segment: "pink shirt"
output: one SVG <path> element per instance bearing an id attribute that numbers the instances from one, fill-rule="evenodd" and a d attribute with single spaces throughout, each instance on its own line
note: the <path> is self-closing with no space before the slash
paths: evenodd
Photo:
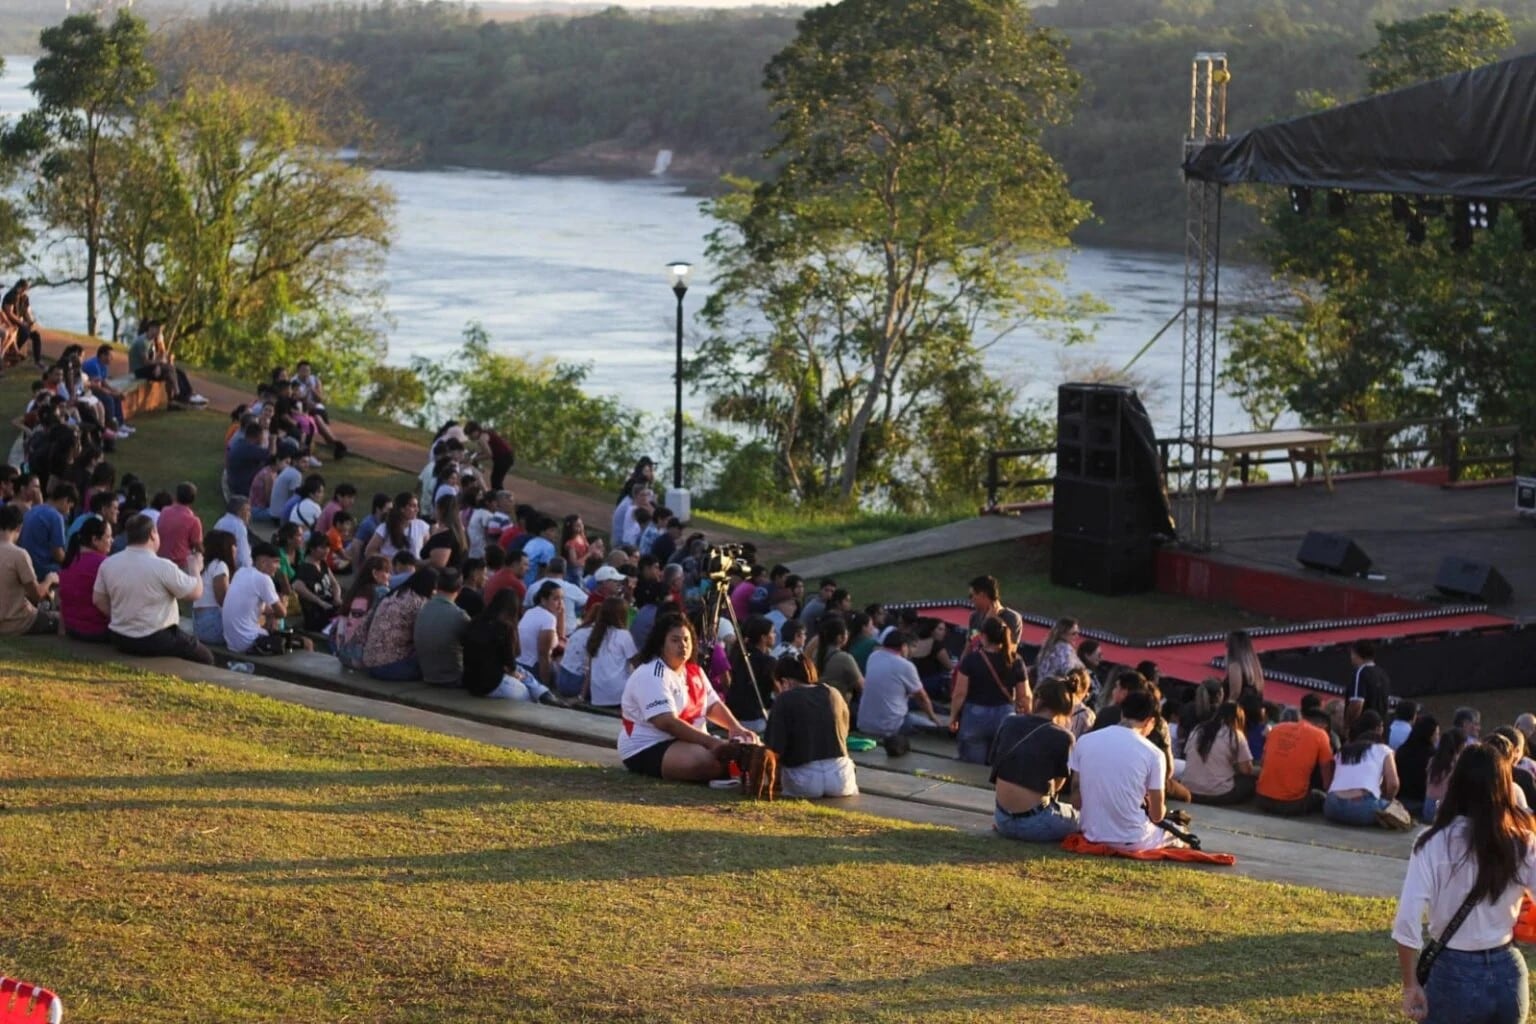
<path id="1" fill-rule="evenodd" d="M 81 548 L 74 561 L 60 571 L 59 586 L 60 613 L 66 629 L 82 636 L 102 636 L 107 633 L 109 622 L 93 604 L 92 595 L 98 571 L 107 556 L 89 548 Z"/>
<path id="2" fill-rule="evenodd" d="M 333 499 L 324 506 L 315 525 L 317 531 L 323 533 L 327 532 L 332 528 L 334 516 L 339 512 L 343 510 L 338 502 Z"/>
<path id="3" fill-rule="evenodd" d="M 180 567 L 184 564 L 193 546 L 201 546 L 203 539 L 203 526 L 191 506 L 173 504 L 162 511 L 157 523 L 160 540 L 159 555 Z"/>

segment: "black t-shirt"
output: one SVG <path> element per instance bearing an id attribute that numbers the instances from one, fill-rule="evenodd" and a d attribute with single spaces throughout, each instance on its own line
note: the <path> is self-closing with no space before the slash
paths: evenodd
<path id="1" fill-rule="evenodd" d="M 769 718 L 763 743 L 779 755 L 781 766 L 794 767 L 815 761 L 847 756 L 846 740 L 849 729 L 849 709 L 841 694 L 826 685 L 795 685 L 777 697 Z"/>
<path id="2" fill-rule="evenodd" d="M 742 659 L 740 646 L 733 643 L 729 657 L 731 680 L 725 699 L 726 705 L 739 721 L 748 721 L 762 718 L 765 709 L 772 705 L 773 697 L 772 677 L 775 661 L 772 656 L 760 651 L 750 652 L 751 667 L 762 701 L 761 707 L 752 692 L 751 682 Z"/>
<path id="3" fill-rule="evenodd" d="M 961 661 L 959 670 L 966 675 L 969 684 L 965 699 L 966 703 L 981 706 L 998 706 L 1012 704 L 1014 688 L 1026 679 L 1026 669 L 1022 659 L 1016 658 L 1011 665 L 1006 664 L 1001 653 L 978 650 L 969 653 Z"/>
<path id="4" fill-rule="evenodd" d="M 500 620 L 488 621 L 477 618 L 470 625 L 462 638 L 464 665 L 463 684 L 466 690 L 477 696 L 485 696 L 493 692 L 500 684 L 507 670 L 510 650 L 510 628 Z"/>
<path id="5" fill-rule="evenodd" d="M 466 587 L 459 592 L 455 602 L 457 606 L 473 618 L 479 615 L 485 609 L 485 603 L 482 592 Z"/>
<path id="6" fill-rule="evenodd" d="M 1423 801 L 1426 795 L 1427 773 L 1428 764 L 1433 755 L 1434 749 L 1430 744 L 1417 742 L 1410 738 L 1401 745 L 1394 754 L 1400 783 L 1398 798 L 1405 801 Z"/>
<path id="7" fill-rule="evenodd" d="M 1042 794 L 1048 792 L 1053 780 L 1068 777 L 1068 757 L 1074 742 L 1072 734 L 1045 717 L 1033 715 L 1014 715 L 1005 719 L 993 741 L 991 783 L 1000 779 Z"/>
<path id="8" fill-rule="evenodd" d="M 339 596 L 332 586 L 333 576 L 309 561 L 305 561 L 295 568 L 295 580 L 304 584 L 306 588 L 332 605 L 332 609 L 325 609 L 307 601 L 302 602 L 303 616 L 306 630 L 319 632 L 334 618 Z"/>
<path id="9" fill-rule="evenodd" d="M 1376 664 L 1367 664 L 1359 667 L 1356 671 L 1348 692 L 1348 700 L 1363 700 L 1364 709 L 1374 711 L 1386 722 L 1388 717 L 1388 689 L 1389 681 L 1386 673 Z"/>
<path id="10" fill-rule="evenodd" d="M 653 540 L 650 553 L 664 566 L 670 563 L 677 548 L 676 541 L 669 533 L 664 531 Z"/>
<path id="11" fill-rule="evenodd" d="M 421 558 L 426 561 L 433 550 L 444 549 L 449 550 L 448 567 L 457 567 L 461 562 L 465 553 L 456 536 L 452 530 L 444 530 L 433 534 L 424 543 L 421 550 Z"/>

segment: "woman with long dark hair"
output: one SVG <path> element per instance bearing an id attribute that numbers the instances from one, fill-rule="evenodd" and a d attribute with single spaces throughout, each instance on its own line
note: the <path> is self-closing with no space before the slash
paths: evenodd
<path id="1" fill-rule="evenodd" d="M 818 627 L 814 664 L 821 682 L 838 690 L 852 707 L 862 693 L 864 685 L 863 673 L 859 670 L 856 660 L 845 649 L 849 639 L 849 630 L 844 619 L 837 615 L 828 615 L 823 617 Z"/>
<path id="2" fill-rule="evenodd" d="M 1456 760 L 1467 745 L 1467 737 L 1463 729 L 1453 727 L 1442 732 L 1437 746 L 1428 764 L 1426 775 L 1425 800 L 1421 817 L 1427 824 L 1435 820 L 1439 802 L 1444 798 Z"/>
<path id="3" fill-rule="evenodd" d="M 1191 731 L 1184 750 L 1186 762 L 1181 780 L 1191 793 L 1193 802 L 1214 805 L 1227 805 L 1245 802 L 1253 797 L 1256 781 L 1253 759 L 1245 732 L 1246 719 L 1243 709 L 1233 700 L 1220 704 L 1214 714 Z"/>
<path id="4" fill-rule="evenodd" d="M 840 693 L 820 683 L 813 665 L 802 656 L 787 656 L 772 663 L 772 685 L 777 693 L 763 742 L 778 755 L 783 796 L 811 799 L 857 795 L 856 771 L 846 749 L 850 712 Z"/>
<path id="5" fill-rule="evenodd" d="M 1531 816 L 1515 807 L 1509 761 L 1484 743 L 1466 748 L 1458 758 L 1433 823 L 1414 844 L 1392 929 L 1401 968 L 1403 1013 L 1411 1019 L 1436 1024 L 1521 1024 L 1528 1018 L 1528 975 L 1524 957 L 1513 945 L 1513 930 L 1525 888 L 1536 883 L 1536 829 Z M 1427 913 L 1429 937 L 1442 947 L 1429 966 L 1427 980 L 1421 984 L 1417 976 Z"/>
<path id="6" fill-rule="evenodd" d="M 1422 714 L 1417 716 L 1411 725 L 1409 735 L 1394 752 L 1400 783 L 1398 798 L 1411 813 L 1417 816 L 1423 812 L 1426 794 L 1429 761 L 1434 755 L 1440 732 L 1437 720 L 1432 715 Z"/>
<path id="7" fill-rule="evenodd" d="M 1412 817 L 1395 798 L 1400 787 L 1393 753 L 1384 741 L 1383 721 L 1377 713 L 1368 710 L 1362 713 L 1352 725 L 1349 740 L 1339 751 L 1335 759 L 1335 773 L 1324 803 L 1324 817 L 1339 824 L 1404 829 L 1411 827 Z"/>
<path id="8" fill-rule="evenodd" d="M 595 706 L 611 707 L 619 705 L 638 649 L 628 629 L 629 606 L 624 597 L 614 596 L 604 600 L 585 643 L 586 663 L 585 681 L 581 691 L 583 698 Z"/>
<path id="9" fill-rule="evenodd" d="M 112 526 L 99 517 L 89 516 L 69 539 L 59 576 L 59 609 L 66 634 L 76 639 L 91 642 L 105 642 L 109 641 L 108 618 L 93 604 L 94 585 L 101 566 L 111 552 L 113 533 Z"/>
<path id="10" fill-rule="evenodd" d="M 1245 690 L 1253 690 L 1262 700 L 1264 680 L 1260 663 L 1248 633 L 1243 630 L 1233 630 L 1227 635 L 1225 656 L 1227 693 L 1226 700 L 1237 703 Z"/>
<path id="11" fill-rule="evenodd" d="M 406 551 L 414 558 L 420 559 L 422 543 L 426 540 L 429 528 L 425 522 L 417 517 L 421 502 L 412 492 L 400 492 L 395 498 L 381 527 L 376 530 L 365 551 L 367 556 L 380 555 L 390 559 L 399 551 Z"/>
<path id="12" fill-rule="evenodd" d="M 386 681 L 413 681 L 422 678 L 414 642 L 414 625 L 420 610 L 431 597 L 436 588 L 437 574 L 435 569 L 424 567 L 418 569 L 403 583 L 380 601 L 364 643 L 361 663 L 371 677 Z"/>
<path id="13" fill-rule="evenodd" d="M 726 742 L 707 732 L 708 722 L 725 729 L 731 741 L 755 743 L 758 737 L 739 723 L 711 686 L 703 670 L 693 658 L 696 643 L 694 628 L 685 615 L 671 612 L 660 615 L 637 656 L 637 667 L 627 680 L 621 703 L 622 722 L 618 737 L 618 751 L 628 771 L 664 779 L 702 782 L 722 777 L 723 767 L 716 753 Z"/>
<path id="14" fill-rule="evenodd" d="M 225 642 L 223 630 L 222 607 L 231 580 L 238 567 L 236 556 L 236 539 L 231 532 L 213 529 L 204 537 L 203 593 L 193 603 L 194 635 L 205 644 L 223 646 Z"/>
<path id="15" fill-rule="evenodd" d="M 1011 632 L 1000 618 L 993 616 L 983 621 L 980 631 L 982 646 L 962 657 L 952 685 L 949 731 L 956 736 L 958 758 L 969 763 L 985 764 L 995 736 L 1004 719 L 1018 708 L 1028 708 L 1032 702 L 1026 669 L 1013 644 Z"/>
<path id="16" fill-rule="evenodd" d="M 1039 657 L 1034 670 L 1035 678 L 1043 680 L 1054 676 L 1066 677 L 1073 669 L 1084 667 L 1075 650 L 1081 634 L 1078 620 L 1065 616 L 1056 622 L 1041 645 Z"/>

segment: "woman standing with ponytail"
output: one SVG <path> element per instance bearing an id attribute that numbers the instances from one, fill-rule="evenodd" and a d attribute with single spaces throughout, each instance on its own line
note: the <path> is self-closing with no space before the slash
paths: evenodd
<path id="1" fill-rule="evenodd" d="M 1474 745 L 1461 752 L 1432 825 L 1415 843 L 1404 882 L 1392 933 L 1398 949 L 1402 980 L 1403 1013 L 1412 1020 L 1435 1024 L 1522 1024 L 1527 1018 L 1529 996 L 1526 962 L 1511 940 L 1525 888 L 1536 883 L 1536 837 L 1531 816 L 1515 807 L 1509 762 L 1486 745 Z M 1438 955 L 1421 957 L 1422 922 L 1427 910 L 1430 942 L 1440 947 Z M 1422 959 L 1430 959 L 1426 975 Z"/>
<path id="2" fill-rule="evenodd" d="M 964 656 L 958 668 L 952 688 L 949 730 L 956 735 L 959 760 L 980 764 L 987 763 L 992 741 L 1004 719 L 1017 708 L 1028 709 L 1032 703 L 1025 667 L 1014 646 L 1011 634 L 1001 619 L 990 616 L 981 625 L 981 647 Z"/>

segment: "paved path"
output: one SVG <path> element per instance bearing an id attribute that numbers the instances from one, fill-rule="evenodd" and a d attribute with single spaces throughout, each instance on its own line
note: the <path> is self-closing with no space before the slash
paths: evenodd
<path id="1" fill-rule="evenodd" d="M 343 670 L 330 655 L 297 653 L 258 663 L 265 676 L 234 673 L 169 659 L 138 660 L 134 665 L 171 675 L 261 694 L 292 703 L 610 767 L 619 765 L 613 744 L 617 720 L 602 715 L 522 703 L 489 700 L 421 683 L 386 683 Z M 1318 818 L 1282 819 L 1239 808 L 1193 807 L 1194 829 L 1208 849 L 1235 854 L 1238 873 L 1262 880 L 1306 885 L 1354 895 L 1396 896 L 1404 874 L 1412 834 L 1335 826 Z M 985 767 L 955 762 L 952 745 L 940 739 L 918 737 L 911 755 L 890 760 L 881 749 L 855 755 L 861 796 L 828 804 L 885 817 L 990 833 L 993 804 Z M 66 651 L 70 656 L 101 661 L 120 661 L 109 651 L 52 638 L 30 638 L 13 641 L 20 649 Z M 1019 857 L 1032 856 L 1034 848 L 1018 844 Z"/>
<path id="2" fill-rule="evenodd" d="M 347 445 L 353 454 L 412 475 L 420 474 L 426 463 L 426 449 L 423 445 L 377 431 L 338 421 L 332 426 L 336 436 Z M 552 514 L 578 513 L 589 523 L 605 531 L 612 515 L 613 505 L 514 475 L 508 475 L 506 485 L 520 502 L 531 504 Z M 193 371 L 188 373 L 195 389 L 209 400 L 208 410 L 227 414 L 239 405 L 251 401 L 254 395 L 205 378 Z M 75 337 L 44 331 L 44 353 L 56 358 L 67 344 L 78 342 Z"/>
<path id="3" fill-rule="evenodd" d="M 1049 533 L 1051 528 L 1051 509 L 1028 509 L 1019 515 L 992 515 L 980 516 L 913 533 L 793 561 L 788 566 L 797 573 L 808 578 L 829 575 L 951 553 L 959 550 Z"/>

